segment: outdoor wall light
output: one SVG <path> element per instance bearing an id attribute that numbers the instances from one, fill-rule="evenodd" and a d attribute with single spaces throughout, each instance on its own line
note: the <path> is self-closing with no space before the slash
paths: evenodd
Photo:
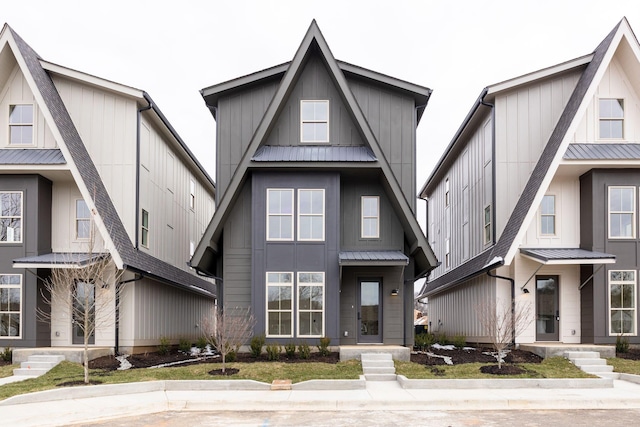
<path id="1" fill-rule="evenodd" d="M 399 294 L 399 289 L 392 289 L 391 294 L 391 296 L 398 296 Z"/>
<path id="2" fill-rule="evenodd" d="M 529 290 L 528 289 L 523 287 L 522 289 L 521 287 L 521 289 L 524 294 L 528 294 L 529 292 Z"/>

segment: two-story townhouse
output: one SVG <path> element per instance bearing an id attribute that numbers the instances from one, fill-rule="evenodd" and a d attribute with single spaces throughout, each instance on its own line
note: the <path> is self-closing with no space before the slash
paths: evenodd
<path id="1" fill-rule="evenodd" d="M 97 329 L 90 340 L 91 346 L 128 353 L 155 347 L 163 336 L 176 344 L 180 338 L 195 339 L 200 336 L 197 326 L 201 318 L 215 306 L 215 289 L 211 281 L 201 278 L 187 263 L 214 210 L 215 187 L 211 179 L 149 96 L 143 91 L 71 69 L 43 60 L 6 24 L 0 34 L 0 140 L 0 347 L 22 348 L 45 347 L 69 347 L 83 343 L 83 333 L 65 307 L 74 299 L 48 295 L 44 283 L 54 269 L 80 268 L 105 257 L 110 258 L 113 273 L 80 286 L 73 285 L 69 292 L 86 292 L 91 298 L 109 303 L 91 316 L 116 316 L 115 277 L 126 284 L 120 297 L 118 321 Z M 49 316 L 37 316 L 37 310 L 45 311 Z"/>
<path id="2" fill-rule="evenodd" d="M 428 202 L 428 238 L 438 256 L 445 261 L 431 274 L 419 297 L 428 297 L 431 329 L 464 334 L 470 342 L 488 342 L 474 313 L 478 302 L 491 299 L 532 309 L 527 328 L 515 338 L 517 343 L 613 344 L 621 334 L 634 344 L 640 343 L 638 332 L 638 273 L 640 266 L 638 223 L 640 108 L 640 46 L 626 19 L 622 19 L 593 52 L 594 53 L 485 88 L 420 193 Z"/>
<path id="3" fill-rule="evenodd" d="M 267 335 L 267 342 L 307 342 L 315 345 L 321 337 L 330 337 L 332 346 L 368 343 L 409 346 L 413 344 L 413 282 L 418 277 L 424 277 L 437 263 L 415 217 L 415 151 L 416 129 L 431 94 L 429 89 L 335 60 L 314 20 L 291 62 L 203 89 L 202 94 L 217 123 L 217 209 L 190 263 L 194 268 L 216 277 L 221 307 L 249 307 L 257 320 L 254 333 Z"/>

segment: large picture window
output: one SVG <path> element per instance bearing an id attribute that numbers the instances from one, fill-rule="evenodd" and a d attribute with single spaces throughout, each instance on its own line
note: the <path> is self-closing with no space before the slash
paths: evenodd
<path id="1" fill-rule="evenodd" d="M 636 270 L 623 270 L 619 271 L 609 271 L 609 292 L 610 296 L 609 300 L 610 318 L 610 335 L 619 335 L 623 334 L 632 335 L 636 335 Z"/>
<path id="2" fill-rule="evenodd" d="M 301 100 L 301 142 L 310 143 L 316 143 L 320 142 L 324 143 L 329 142 L 329 100 Z"/>
<path id="3" fill-rule="evenodd" d="M 22 241 L 22 192 L 0 192 L 0 243 L 18 242 Z"/>
<path id="4" fill-rule="evenodd" d="M 293 240 L 293 189 L 267 189 L 267 240 L 274 240 L 289 241 Z"/>
<path id="5" fill-rule="evenodd" d="M 635 238 L 635 216 L 636 204 L 635 199 L 636 187 L 609 187 L 608 201 L 609 213 L 609 238 Z"/>
<path id="6" fill-rule="evenodd" d="M 293 303 L 292 299 L 293 291 L 293 273 L 289 272 L 268 272 L 266 277 L 267 283 L 267 331 L 266 335 L 269 337 L 291 337 L 293 329 Z"/>
<path id="7" fill-rule="evenodd" d="M 303 241 L 324 241 L 324 189 L 298 189 L 298 240 Z"/>
<path id="8" fill-rule="evenodd" d="M 379 208 L 379 196 L 362 196 L 361 201 L 361 238 L 379 238 L 379 217 L 380 213 Z"/>
<path id="9" fill-rule="evenodd" d="M 299 272 L 298 277 L 298 336 L 303 337 L 320 337 L 324 336 L 324 272 Z"/>
<path id="10" fill-rule="evenodd" d="M 599 99 L 599 137 L 602 139 L 623 139 L 624 135 L 624 101 L 621 99 Z"/>
<path id="11" fill-rule="evenodd" d="M 10 338 L 14 337 L 19 338 L 21 335 L 21 288 L 22 276 L 14 274 L 0 274 L 0 338 Z"/>
<path id="12" fill-rule="evenodd" d="M 10 105 L 9 122 L 9 145 L 33 145 L 33 105 Z"/>

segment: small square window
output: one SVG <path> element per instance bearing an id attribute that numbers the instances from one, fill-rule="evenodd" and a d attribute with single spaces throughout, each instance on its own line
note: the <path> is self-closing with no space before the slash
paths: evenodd
<path id="1" fill-rule="evenodd" d="M 301 100 L 301 142 L 310 143 L 324 143 L 329 142 L 329 100 L 312 101 L 308 100 Z"/>
<path id="2" fill-rule="evenodd" d="M 10 130 L 9 141 L 9 145 L 29 145 L 33 144 L 33 105 L 10 105 L 9 124 L 9 132 Z"/>

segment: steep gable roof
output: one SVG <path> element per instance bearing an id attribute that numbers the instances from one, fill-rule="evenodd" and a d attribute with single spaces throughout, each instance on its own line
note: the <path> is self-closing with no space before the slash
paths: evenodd
<path id="1" fill-rule="evenodd" d="M 493 247 L 449 272 L 425 284 L 420 293 L 420 297 L 425 297 L 452 287 L 475 275 L 480 274 L 502 264 L 509 264 L 515 255 L 522 237 L 535 213 L 540 202 L 569 144 L 578 122 L 583 115 L 598 84 L 610 62 L 617 47 L 624 36 L 638 47 L 638 43 L 626 19 L 624 17 L 604 39 L 594 51 L 559 119 L 511 214 L 499 239 Z"/>
<path id="2" fill-rule="evenodd" d="M 194 254 L 191 263 L 196 268 L 206 270 L 205 261 L 210 258 L 204 252 L 211 251 L 217 252 L 216 245 L 222 231 L 222 226 L 235 200 L 244 181 L 253 158 L 272 128 L 302 71 L 307 57 L 314 49 L 318 51 L 323 60 L 329 74 L 341 95 L 364 139 L 376 159 L 375 165 L 381 169 L 390 193 L 396 197 L 392 202 L 397 210 L 405 232 L 409 237 L 412 255 L 416 255 L 419 273 L 423 273 L 434 267 L 437 261 L 421 230 L 419 225 L 393 173 L 348 84 L 342 69 L 333 56 L 315 20 L 311 24 L 300 45 L 282 78 L 275 94 L 253 136 L 232 178 L 227 191 L 219 202 L 217 209 Z M 203 90 L 203 96 L 215 95 L 219 90 L 231 90 L 234 84 L 227 83 Z M 279 68 L 275 67 L 264 72 L 264 76 L 259 73 L 251 76 L 271 77 Z M 240 78 L 244 84 L 250 83 L 251 77 Z M 350 70 L 356 73 L 357 67 L 351 66 Z M 431 92 L 427 89 L 426 99 Z"/>
<path id="3" fill-rule="evenodd" d="M 9 45 L 56 140 L 83 197 L 95 217 L 95 223 L 116 265 L 120 268 L 129 268 L 172 285 L 210 296 L 214 296 L 212 285 L 208 282 L 135 249 L 127 234 L 124 226 L 88 152 L 50 76 L 40 63 L 41 59 L 31 47 L 6 23 L 0 35 L 0 47 Z"/>

